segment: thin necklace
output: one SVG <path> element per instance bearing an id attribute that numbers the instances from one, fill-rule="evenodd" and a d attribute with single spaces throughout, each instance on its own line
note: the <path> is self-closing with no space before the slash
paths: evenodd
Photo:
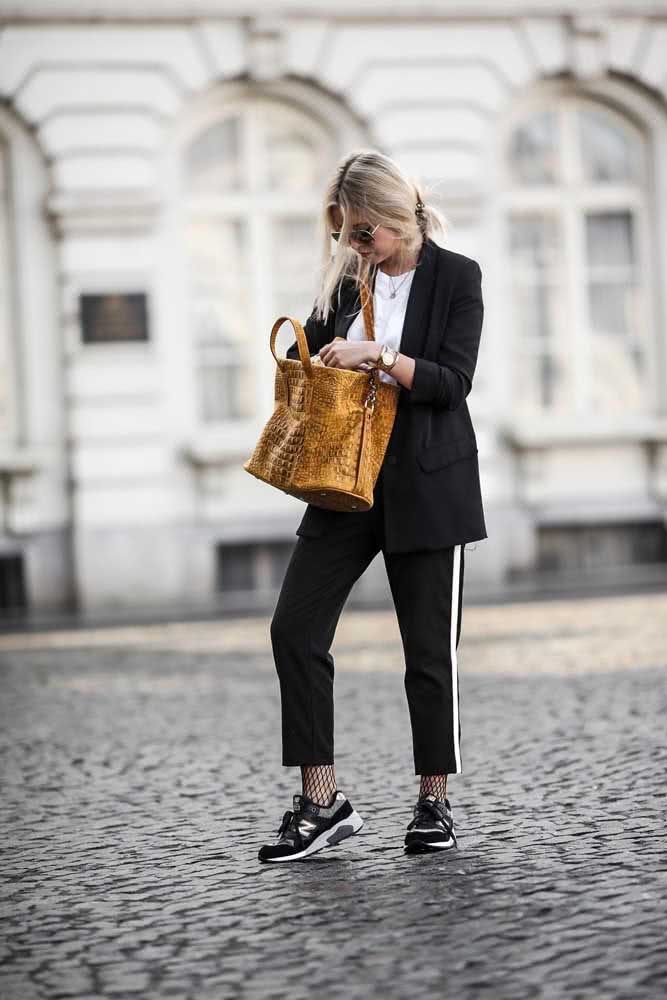
<path id="1" fill-rule="evenodd" d="M 413 271 L 408 271 L 402 280 L 397 286 L 394 286 L 393 280 L 391 275 L 387 275 L 392 286 L 392 290 L 390 294 L 390 298 L 394 299 L 396 296 L 398 291 L 402 285 L 408 278 Z"/>

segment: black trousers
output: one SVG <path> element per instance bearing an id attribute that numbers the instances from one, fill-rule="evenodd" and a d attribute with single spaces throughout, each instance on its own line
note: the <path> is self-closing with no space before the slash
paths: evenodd
<path id="1" fill-rule="evenodd" d="M 382 470 L 375 486 L 374 503 L 369 511 L 347 512 L 332 520 L 331 528 L 318 537 L 298 536 L 271 621 L 270 632 L 281 697 L 283 766 L 332 764 L 334 760 L 334 660 L 330 650 L 340 615 L 351 588 L 378 552 L 382 551 L 402 640 L 406 670 L 404 679 L 411 725 L 415 774 L 461 773 L 457 648 L 460 639 L 464 564 L 463 545 L 391 554 L 384 551 Z"/>

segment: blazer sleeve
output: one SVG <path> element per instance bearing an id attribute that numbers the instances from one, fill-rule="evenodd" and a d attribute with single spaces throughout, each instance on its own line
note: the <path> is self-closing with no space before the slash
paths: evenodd
<path id="1" fill-rule="evenodd" d="M 420 357 L 416 357 L 412 388 L 405 391 L 409 401 L 413 403 L 426 403 L 449 410 L 455 410 L 464 402 L 471 389 L 478 354 L 484 310 L 481 286 L 481 269 L 477 261 L 470 259 L 461 269 L 454 290 L 446 325 L 442 337 L 437 362 Z"/>

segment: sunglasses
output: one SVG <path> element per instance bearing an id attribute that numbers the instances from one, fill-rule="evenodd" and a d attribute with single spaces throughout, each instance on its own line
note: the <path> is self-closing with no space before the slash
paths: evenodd
<path id="1" fill-rule="evenodd" d="M 374 243 L 374 234 L 380 226 L 380 223 L 372 229 L 366 225 L 351 230 L 349 238 L 351 242 L 367 245 Z M 341 236 L 341 231 L 331 233 L 331 236 L 337 243 Z"/>

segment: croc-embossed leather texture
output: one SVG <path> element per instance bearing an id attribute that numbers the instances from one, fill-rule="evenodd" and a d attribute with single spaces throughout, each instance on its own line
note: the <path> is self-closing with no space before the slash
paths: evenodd
<path id="1" fill-rule="evenodd" d="M 250 474 L 283 491 L 318 507 L 338 511 L 367 510 L 373 506 L 374 490 L 394 423 L 400 390 L 398 386 L 379 379 L 378 374 L 319 365 L 311 359 L 304 330 L 298 320 L 281 316 L 274 323 L 270 337 L 270 347 L 277 364 L 274 387 L 274 410 L 263 430 L 251 456 L 242 466 Z M 278 357 L 275 350 L 276 332 L 285 321 L 291 322 L 297 337 L 299 360 Z M 374 339 L 372 295 L 364 294 L 363 301 L 365 328 L 368 339 Z"/>

